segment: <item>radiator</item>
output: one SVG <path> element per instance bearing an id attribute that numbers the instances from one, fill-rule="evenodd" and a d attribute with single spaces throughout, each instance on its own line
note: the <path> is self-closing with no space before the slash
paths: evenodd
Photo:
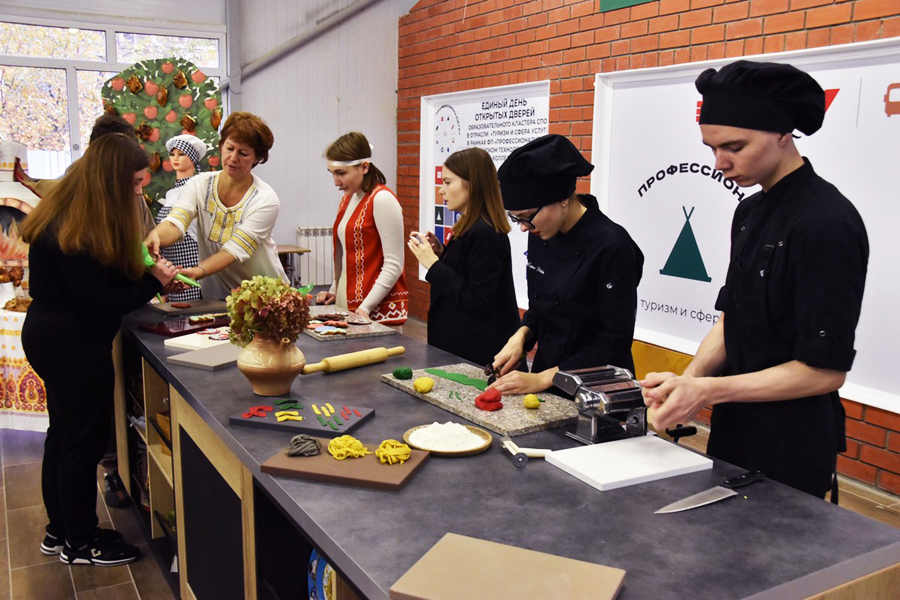
<path id="1" fill-rule="evenodd" d="M 304 248 L 308 248 L 311 252 L 302 254 L 299 259 L 299 268 L 301 281 L 304 286 L 314 281 L 317 286 L 326 285 L 330 286 L 333 280 L 333 262 L 332 227 L 321 226 L 323 227 L 297 227 L 297 245 Z"/>

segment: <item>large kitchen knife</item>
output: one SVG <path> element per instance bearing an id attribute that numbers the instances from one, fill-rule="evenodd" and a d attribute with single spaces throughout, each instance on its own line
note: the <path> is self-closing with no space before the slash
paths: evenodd
<path id="1" fill-rule="evenodd" d="M 727 479 L 720 485 L 690 496 L 659 509 L 653 514 L 661 514 L 679 512 L 707 505 L 737 495 L 735 489 L 766 478 L 760 471 L 749 471 L 740 475 Z"/>

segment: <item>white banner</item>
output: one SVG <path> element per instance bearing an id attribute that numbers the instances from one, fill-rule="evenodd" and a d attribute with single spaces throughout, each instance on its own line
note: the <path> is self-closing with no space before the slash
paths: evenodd
<path id="1" fill-rule="evenodd" d="M 597 169 L 592 177 L 592 188 L 606 214 L 627 229 L 645 254 L 644 277 L 640 285 L 636 338 L 692 355 L 718 316 L 713 305 L 725 278 L 730 248 L 730 225 L 737 202 L 760 188 L 739 189 L 715 171 L 712 152 L 702 144 L 697 119 L 700 96 L 693 83 L 703 69 L 720 67 L 730 60 L 604 74 L 596 76 L 593 156 Z M 893 362 L 900 334 L 900 315 L 892 301 L 897 290 L 900 238 L 893 229 L 900 220 L 900 193 L 897 186 L 900 152 L 900 39 L 746 58 L 770 62 L 788 62 L 812 74 L 826 91 L 828 107 L 823 128 L 813 136 L 795 142 L 823 178 L 837 186 L 859 210 L 869 232 L 870 252 L 866 289 L 856 341 L 857 356 L 841 396 L 900 413 L 900 371 Z"/>
<path id="2" fill-rule="evenodd" d="M 439 192 L 442 181 L 441 169 L 444 161 L 453 152 L 469 147 L 480 147 L 487 151 L 498 168 L 513 150 L 536 138 L 548 134 L 549 106 L 549 81 L 481 89 L 462 92 L 421 97 L 420 175 L 420 231 L 434 231 L 438 239 L 448 240 L 453 227 L 460 215 L 445 206 Z M 525 279 L 527 235 L 514 227 L 510 235 L 517 300 L 520 307 L 527 308 L 527 291 Z M 420 279 L 424 280 L 424 269 L 420 268 Z"/>

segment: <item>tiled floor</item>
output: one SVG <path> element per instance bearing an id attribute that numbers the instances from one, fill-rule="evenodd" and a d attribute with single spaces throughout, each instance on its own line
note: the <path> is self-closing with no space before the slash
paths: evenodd
<path id="1" fill-rule="evenodd" d="M 38 550 L 46 519 L 41 498 L 39 480 L 44 434 L 0 429 L 0 463 L 2 470 L 0 492 L 0 600 L 173 600 L 173 595 L 155 559 L 150 555 L 146 544 L 139 545 L 144 556 L 132 565 L 116 567 L 67 566 L 56 557 L 45 556 Z M 900 528 L 900 498 L 881 493 L 850 481 L 841 481 L 841 505 L 848 509 Z M 140 529 L 131 508 L 107 508 L 99 493 L 97 509 L 103 527 L 114 527 L 123 533 L 126 541 L 135 542 L 143 540 Z M 421 321 L 409 320 L 402 330 L 405 334 L 424 341 L 426 333 L 425 325 Z M 696 436 L 684 439 L 682 443 L 703 450 L 706 445 L 706 432 L 702 431 Z"/>
<path id="2" fill-rule="evenodd" d="M 57 556 L 46 556 L 38 550 L 47 518 L 41 499 L 39 472 L 42 458 L 44 434 L 11 430 L 0 430 L 0 462 L 2 469 L 0 496 L 0 600 L 173 600 L 173 595 L 155 559 L 150 555 L 146 544 L 139 544 L 143 557 L 130 565 L 114 567 L 70 566 L 61 562 Z M 97 508 L 101 526 L 119 530 L 128 542 L 144 541 L 132 508 L 107 508 L 99 493 Z"/>

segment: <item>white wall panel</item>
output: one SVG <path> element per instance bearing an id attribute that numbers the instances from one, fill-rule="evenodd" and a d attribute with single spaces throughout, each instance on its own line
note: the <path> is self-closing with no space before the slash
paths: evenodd
<path id="1" fill-rule="evenodd" d="M 225 0 L 130 0 L 126 3 L 119 0 L 78 0 L 66 3 L 55 0 L 29 0 L 25 2 L 0 2 L 0 15 L 6 17 L 17 16 L 56 20 L 74 23 L 83 22 L 109 24 L 114 23 L 130 24 L 136 26 L 198 30 L 212 30 L 221 31 L 225 25 Z"/>
<path id="2" fill-rule="evenodd" d="M 242 81 L 241 107 L 266 119 L 275 134 L 275 143 L 268 163 L 257 167 L 255 172 L 275 188 L 283 202 L 275 232 L 277 243 L 296 243 L 296 227 L 332 225 L 340 195 L 326 170 L 323 153 L 328 144 L 342 134 L 352 130 L 362 131 L 375 147 L 373 161 L 385 174 L 391 187 L 396 183 L 396 97 L 398 41 L 398 19 L 415 4 L 415 0 L 383 0 L 372 5 L 273 64 Z M 315 2 L 301 3 L 308 8 L 298 7 L 296 1 L 241 2 L 240 28 L 242 64 L 246 65 L 304 31 L 334 11 L 338 3 L 323 3 L 319 12 Z M 298 30 L 290 32 L 282 26 L 289 22 Z M 342 0 L 341 7 L 350 3 Z"/>

